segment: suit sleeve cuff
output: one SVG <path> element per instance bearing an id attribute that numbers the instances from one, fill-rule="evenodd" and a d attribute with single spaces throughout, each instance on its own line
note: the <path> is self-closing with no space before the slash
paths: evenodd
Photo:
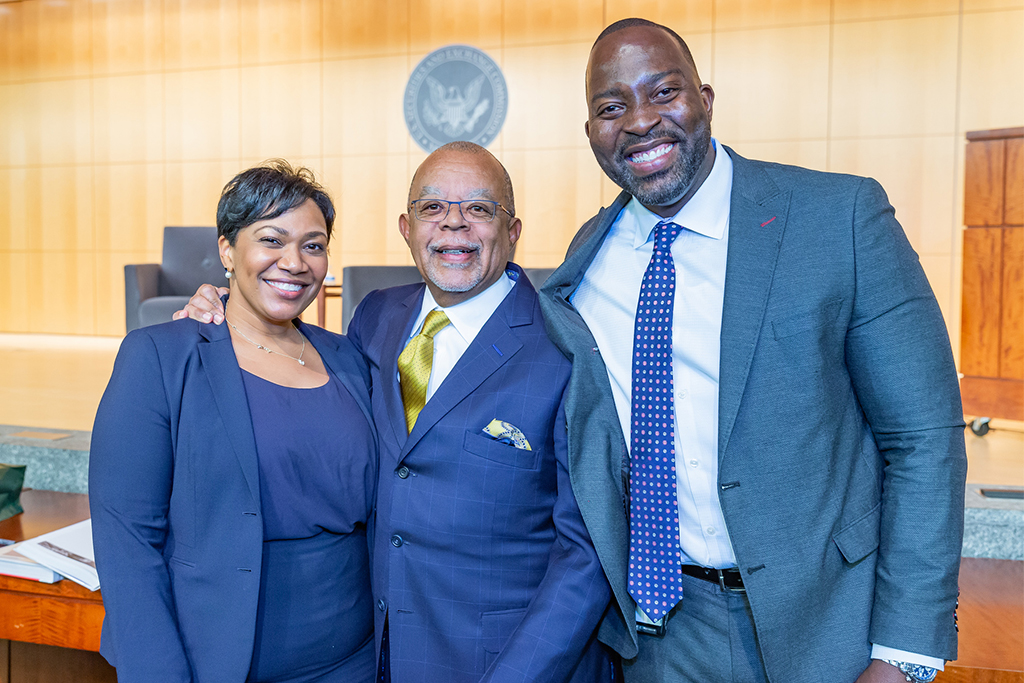
<path id="1" fill-rule="evenodd" d="M 936 669 L 940 671 L 944 670 L 944 660 L 937 658 L 901 650 L 873 643 L 871 655 L 871 659 L 890 660 L 925 666 Z"/>

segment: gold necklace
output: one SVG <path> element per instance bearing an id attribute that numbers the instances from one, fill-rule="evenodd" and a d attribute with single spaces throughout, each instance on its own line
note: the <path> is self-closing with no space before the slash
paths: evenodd
<path id="1" fill-rule="evenodd" d="M 232 323 L 225 318 L 231 328 L 241 336 L 245 340 L 254 345 L 257 349 L 264 350 L 265 352 L 283 356 L 289 358 L 298 362 L 300 366 L 306 365 L 302 359 L 304 353 L 305 341 L 305 337 L 299 332 L 302 343 L 300 353 L 298 357 L 294 357 L 282 352 L 270 348 L 251 339 L 243 333 Z"/>

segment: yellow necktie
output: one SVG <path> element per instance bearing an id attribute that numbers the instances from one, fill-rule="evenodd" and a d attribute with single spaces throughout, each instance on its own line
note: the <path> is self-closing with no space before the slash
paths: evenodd
<path id="1" fill-rule="evenodd" d="M 433 336 L 450 323 L 444 311 L 434 310 L 427 315 L 419 334 L 410 341 L 400 355 L 398 361 L 401 390 L 408 431 L 411 432 L 419 415 L 425 404 L 427 387 L 431 373 L 433 354 Z"/>

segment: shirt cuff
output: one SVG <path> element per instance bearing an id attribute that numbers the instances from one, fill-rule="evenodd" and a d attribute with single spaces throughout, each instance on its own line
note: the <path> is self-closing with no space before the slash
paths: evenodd
<path id="1" fill-rule="evenodd" d="M 929 667 L 940 671 L 944 670 L 944 660 L 937 658 L 900 650 L 873 643 L 872 646 L 871 659 L 892 660 Z"/>

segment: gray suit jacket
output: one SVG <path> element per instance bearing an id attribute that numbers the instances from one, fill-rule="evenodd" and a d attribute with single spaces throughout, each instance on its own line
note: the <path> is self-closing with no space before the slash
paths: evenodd
<path id="1" fill-rule="evenodd" d="M 749 599 L 767 672 L 775 681 L 853 680 L 868 663 L 871 642 L 950 660 L 956 657 L 955 607 L 962 536 L 966 462 L 959 388 L 946 330 L 932 291 L 881 187 L 874 180 L 747 160 L 727 149 L 734 166 L 721 346 L 719 417 L 719 496 Z M 627 589 L 629 530 L 627 498 L 628 452 L 616 413 L 605 365 L 591 333 L 569 300 L 629 196 L 625 192 L 580 229 L 563 264 L 542 288 L 541 301 L 550 337 L 574 363 L 566 395 L 570 476 L 585 520 L 614 593 L 613 607 L 603 622 L 599 636 L 627 659 L 637 655 L 634 603 Z"/>

